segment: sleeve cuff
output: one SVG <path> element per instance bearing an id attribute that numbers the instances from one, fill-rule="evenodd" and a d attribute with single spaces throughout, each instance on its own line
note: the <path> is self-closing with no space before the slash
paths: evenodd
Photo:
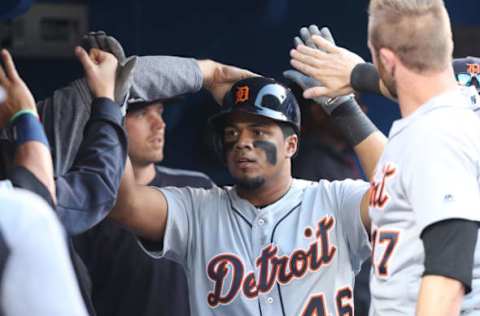
<path id="1" fill-rule="evenodd" d="M 102 98 L 95 98 L 92 102 L 92 111 L 91 115 L 90 120 L 105 120 L 113 122 L 120 125 L 122 124 L 122 115 L 121 110 L 119 105 L 109 98 L 105 98 L 101 97 Z"/>

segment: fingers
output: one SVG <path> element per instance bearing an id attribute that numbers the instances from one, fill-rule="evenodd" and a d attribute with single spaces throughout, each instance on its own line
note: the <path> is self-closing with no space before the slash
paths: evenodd
<path id="1" fill-rule="evenodd" d="M 247 78 L 259 76 L 258 74 L 252 72 L 241 68 L 233 67 L 232 68 L 232 75 L 234 76 L 230 76 L 232 80 L 229 81 L 235 81 L 245 79 Z"/>
<path id="2" fill-rule="evenodd" d="M 283 76 L 288 79 L 289 79 L 294 82 L 298 85 L 303 89 L 307 89 L 312 87 L 322 85 L 319 81 L 305 75 L 297 71 L 293 70 L 289 70 L 284 72 L 283 71 Z"/>
<path id="3" fill-rule="evenodd" d="M 7 88 L 9 84 L 9 81 L 4 71 L 2 66 L 0 64 L 0 85 L 5 86 L 3 87 Z"/>
<path id="4" fill-rule="evenodd" d="M 99 38 L 99 34 L 101 37 L 101 32 L 91 32 L 89 33 L 90 41 L 90 50 L 94 48 L 100 48 L 101 42 L 100 44 L 98 40 Z"/>
<path id="5" fill-rule="evenodd" d="M 98 64 L 102 62 L 102 58 L 101 51 L 99 48 L 91 48 L 88 54 L 91 60 L 96 64 Z"/>
<path id="6" fill-rule="evenodd" d="M 325 53 L 322 52 L 316 49 L 313 49 L 303 45 L 301 46 L 300 46 L 296 49 L 291 50 L 290 56 L 295 60 L 296 60 L 305 64 L 307 64 L 313 67 L 318 67 L 322 66 L 322 62 L 325 57 Z"/>
<path id="7" fill-rule="evenodd" d="M 83 67 L 85 72 L 88 74 L 94 71 L 95 66 L 91 58 L 84 49 L 80 47 L 76 47 L 75 50 L 75 54 L 79 60 Z M 93 50 L 94 49 L 90 50 L 93 51 Z"/>
<path id="8" fill-rule="evenodd" d="M 311 99 L 329 95 L 329 90 L 327 87 L 321 86 L 315 86 L 317 87 L 310 88 L 305 90 L 303 94 L 304 98 Z"/>
<path id="9" fill-rule="evenodd" d="M 0 104 L 2 104 L 6 99 L 6 93 L 4 89 L 0 86 Z"/>
<path id="10" fill-rule="evenodd" d="M 308 29 L 309 29 L 310 34 L 313 36 L 313 35 L 317 35 L 322 36 L 321 31 L 319 30 L 317 25 L 311 24 L 313 25 L 310 25 Z"/>
<path id="11" fill-rule="evenodd" d="M 308 76 L 313 77 L 316 72 L 317 67 L 314 67 L 302 62 L 295 59 L 291 59 L 290 63 L 295 69 Z"/>
<path id="12" fill-rule="evenodd" d="M 301 38 L 297 36 L 294 39 L 294 47 L 296 48 L 300 45 L 305 45 Z"/>
<path id="13" fill-rule="evenodd" d="M 313 37 L 312 35 L 312 40 L 318 48 L 328 53 L 335 53 L 339 51 L 339 48 L 333 44 L 328 40 L 320 36 L 316 35 L 314 35 Z"/>
<path id="14" fill-rule="evenodd" d="M 106 61 L 112 62 L 115 60 L 116 62 L 116 57 L 111 54 L 107 52 L 100 49 L 94 48 L 96 49 L 91 49 L 89 55 L 93 62 L 97 63 L 95 64 L 100 64 Z"/>
<path id="15" fill-rule="evenodd" d="M 5 48 L 1 52 L 2 58 L 5 68 L 6 75 L 7 75 L 9 79 L 15 81 L 20 79 L 11 55 L 10 54 Z"/>
<path id="16" fill-rule="evenodd" d="M 121 45 L 114 37 L 110 36 L 108 36 L 107 39 L 108 47 L 110 48 L 110 52 L 120 61 L 123 61 L 126 57 L 125 53 L 122 46 Z"/>
<path id="17" fill-rule="evenodd" d="M 313 43 L 311 39 L 311 35 L 309 29 L 305 27 L 302 27 L 300 30 L 300 35 L 304 43 L 308 46 L 312 48 L 316 48 L 314 43 Z"/>
<path id="18" fill-rule="evenodd" d="M 328 27 L 324 27 L 320 30 L 320 34 L 316 34 L 314 35 L 318 35 L 322 37 L 333 44 L 334 45 L 335 45 L 335 41 L 332 34 L 331 33 Z"/>

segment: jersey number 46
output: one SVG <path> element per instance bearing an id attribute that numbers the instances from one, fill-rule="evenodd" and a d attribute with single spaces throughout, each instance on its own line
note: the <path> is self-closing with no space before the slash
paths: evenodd
<path id="1" fill-rule="evenodd" d="M 337 316 L 354 316 L 354 311 L 352 302 L 353 294 L 351 287 L 348 286 L 337 291 L 336 298 L 336 306 Z M 325 294 L 321 293 L 319 294 L 315 294 L 310 296 L 310 300 L 303 310 L 301 316 L 328 316 L 332 315 L 328 312 L 324 295 Z"/>

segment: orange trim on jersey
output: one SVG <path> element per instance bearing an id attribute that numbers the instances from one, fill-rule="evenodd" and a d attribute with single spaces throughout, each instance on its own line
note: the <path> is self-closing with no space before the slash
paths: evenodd
<path id="1" fill-rule="evenodd" d="M 308 300 L 306 304 L 304 306 L 302 310 L 301 316 L 327 316 L 328 314 L 327 308 L 325 302 L 325 295 L 322 293 L 318 294 L 314 294 L 310 295 Z"/>
<path id="2" fill-rule="evenodd" d="M 379 230 L 378 236 L 377 236 L 379 244 L 383 244 L 386 240 L 388 243 L 383 253 L 382 259 L 381 259 L 379 265 L 375 264 L 376 272 L 379 277 L 385 278 L 389 276 L 389 264 L 393 256 L 399 241 L 401 232 L 398 230 Z M 395 237 L 391 238 L 382 238 L 387 234 L 391 234 Z M 372 261 L 373 263 L 373 258 Z"/>
<path id="3" fill-rule="evenodd" d="M 352 286 L 348 286 L 348 285 L 344 287 L 337 290 L 335 295 L 336 301 L 336 306 L 337 316 L 354 316 L 353 292 Z M 348 299 L 347 304 L 344 305 L 344 299 Z M 341 295 L 342 293 L 340 292 L 346 292 L 346 297 L 345 295 Z M 343 312 L 342 309 L 347 309 Z"/>

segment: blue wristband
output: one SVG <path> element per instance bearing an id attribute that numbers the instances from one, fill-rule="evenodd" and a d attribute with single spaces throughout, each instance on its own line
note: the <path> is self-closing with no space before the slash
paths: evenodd
<path id="1" fill-rule="evenodd" d="M 15 142 L 16 146 L 20 146 L 26 142 L 33 141 L 37 141 L 42 143 L 49 148 L 49 143 L 42 125 L 37 117 L 31 113 L 26 112 L 21 115 L 15 118 L 11 125 L 16 136 Z"/>

